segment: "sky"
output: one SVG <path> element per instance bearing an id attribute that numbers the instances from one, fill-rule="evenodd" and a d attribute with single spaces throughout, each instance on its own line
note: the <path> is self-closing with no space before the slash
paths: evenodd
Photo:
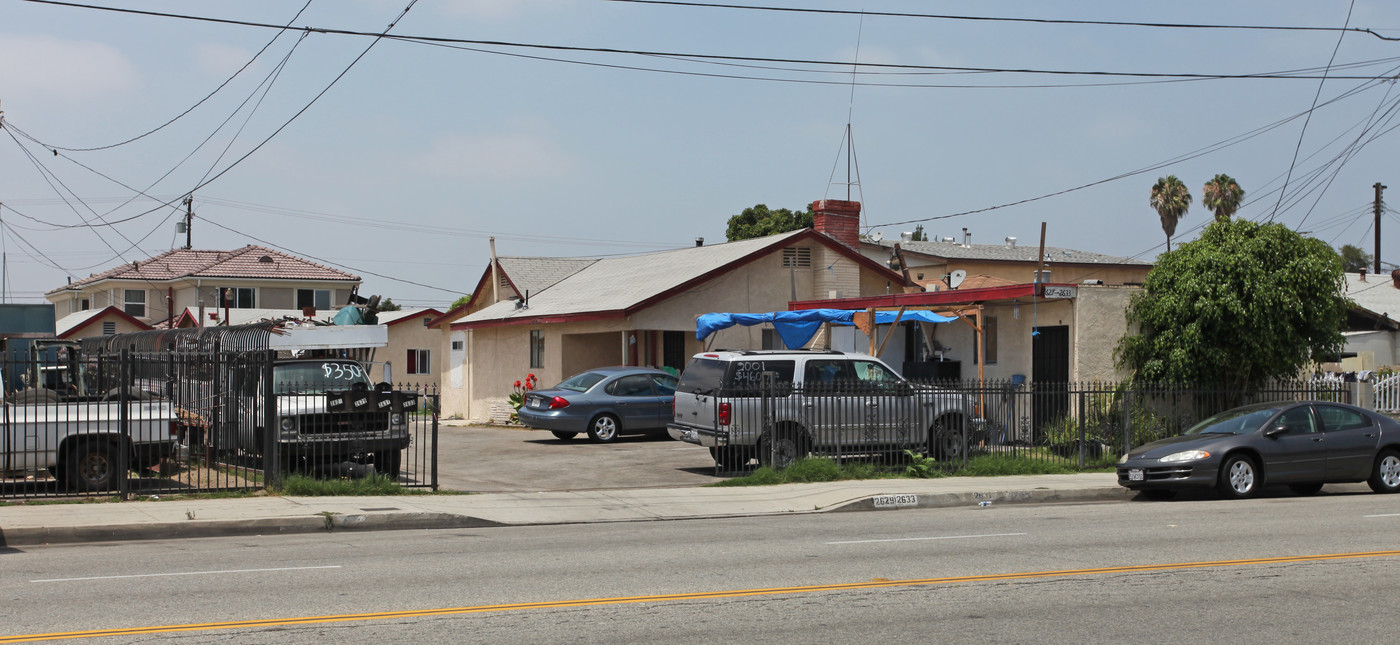
<path id="1" fill-rule="evenodd" d="M 377 294 L 404 305 L 443 307 L 472 289 L 489 263 L 491 236 L 501 256 L 604 257 L 723 242 L 728 218 L 755 204 L 799 210 L 818 198 L 862 201 L 864 231 L 893 237 L 920 225 L 932 237 L 972 235 L 972 242 L 1036 244 L 1045 222 L 1047 245 L 1148 260 L 1165 250 L 1166 237 L 1148 195 L 1157 178 L 1176 174 L 1195 197 L 1172 243 L 1193 240 L 1212 216 L 1200 203 L 1202 184 L 1220 172 L 1235 177 L 1247 195 L 1237 217 L 1279 222 L 1338 247 L 1350 243 L 1374 254 L 1374 183 L 1400 185 L 1400 87 L 1400 27 L 1400 4 L 1370 0 L 961 2 L 870 0 L 864 2 L 740 0 L 745 7 L 815 9 L 802 11 L 591 0 L 215 0 L 201 2 L 91 0 L 86 7 L 0 0 L 0 241 L 5 302 L 36 302 L 68 281 L 182 246 L 182 196 L 193 193 L 192 247 L 227 250 L 258 243 L 360 275 L 363 295 Z M 1388 208 L 1382 218 L 1382 261 L 1400 264 L 1400 217 Z M 177 14 L 186 18 L 111 12 L 95 6 Z M 1067 24 L 1082 21 L 1178 25 Z"/>

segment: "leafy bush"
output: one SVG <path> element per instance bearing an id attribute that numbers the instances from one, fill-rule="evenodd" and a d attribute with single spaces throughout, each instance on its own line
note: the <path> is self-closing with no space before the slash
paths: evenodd
<path id="1" fill-rule="evenodd" d="M 909 450 L 904 451 L 911 461 L 904 471 L 904 476 L 915 478 L 936 478 L 948 476 L 940 466 L 938 461 L 932 457 L 919 454 Z"/>

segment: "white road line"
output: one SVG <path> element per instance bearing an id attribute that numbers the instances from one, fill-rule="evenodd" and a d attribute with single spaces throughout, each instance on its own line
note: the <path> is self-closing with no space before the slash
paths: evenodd
<path id="1" fill-rule="evenodd" d="M 828 542 L 822 543 L 827 545 L 854 544 L 911 541 L 945 540 L 954 539 L 962 539 L 1017 536 L 1027 535 L 1027 533 L 1003 533 L 1001 534 L 965 535 L 957 536 L 946 536 L 924 537 L 889 539 L 880 539 L 845 541 Z"/>
<path id="2" fill-rule="evenodd" d="M 206 571 L 161 573 L 68 578 L 31 580 L 30 583 L 39 583 L 73 581 L 82 581 L 135 578 L 201 575 L 212 575 L 238 573 L 286 571 L 322 569 L 339 569 L 341 565 L 327 565 L 322 566 L 292 567 L 255 569 Z"/>
<path id="3" fill-rule="evenodd" d="M 1400 513 L 1393 514 L 1382 514 L 1366 515 L 1362 517 L 1366 518 L 1394 517 L 1400 517 Z"/>

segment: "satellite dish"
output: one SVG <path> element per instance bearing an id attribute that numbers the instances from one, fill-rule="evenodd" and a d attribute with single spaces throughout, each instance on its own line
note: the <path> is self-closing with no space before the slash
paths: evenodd
<path id="1" fill-rule="evenodd" d="M 950 288 L 955 289 L 959 287 L 966 277 L 966 270 L 955 270 L 950 273 L 948 281 Z"/>
<path id="2" fill-rule="evenodd" d="M 868 239 L 872 242 L 879 243 L 883 238 L 883 231 L 876 231 L 868 234 Z"/>

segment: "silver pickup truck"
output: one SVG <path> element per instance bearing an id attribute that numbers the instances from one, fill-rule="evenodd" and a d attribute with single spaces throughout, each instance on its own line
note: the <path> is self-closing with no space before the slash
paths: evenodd
<path id="1" fill-rule="evenodd" d="M 178 419 L 173 406 L 165 400 L 65 400 L 51 390 L 31 389 L 6 397 L 3 380 L 0 376 L 0 471 L 7 475 L 50 474 L 69 490 L 80 492 L 117 490 L 128 470 L 153 467 L 173 452 L 175 445 L 174 432 Z"/>

